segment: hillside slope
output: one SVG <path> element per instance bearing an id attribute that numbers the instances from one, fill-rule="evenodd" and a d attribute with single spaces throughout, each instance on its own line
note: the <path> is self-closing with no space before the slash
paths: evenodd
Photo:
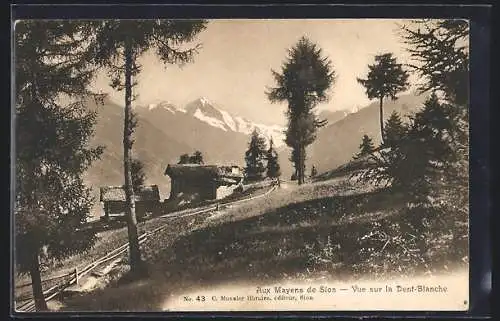
<path id="1" fill-rule="evenodd" d="M 103 289 L 65 301 L 64 311 L 106 310 L 123 311 L 158 311 L 179 308 L 179 300 L 185 295 L 207 295 L 211 289 L 219 288 L 225 296 L 229 289 L 246 289 L 238 294 L 245 296 L 255 291 L 256 286 L 289 285 L 293 287 L 301 282 L 310 286 L 311 282 L 332 283 L 338 286 L 339 281 L 386 281 L 390 277 L 409 277 L 412 282 L 425 271 L 435 273 L 446 270 L 455 272 L 466 271 L 468 264 L 461 260 L 463 251 L 467 248 L 468 240 L 463 238 L 458 242 L 440 232 L 432 236 L 441 242 L 432 243 L 428 250 L 432 264 L 424 267 L 418 257 L 408 255 L 416 251 L 415 245 L 408 241 L 409 250 L 397 242 L 389 242 L 382 238 L 369 238 L 375 229 L 386 229 L 394 240 L 400 231 L 389 229 L 401 222 L 401 214 L 406 203 L 405 195 L 355 182 L 344 177 L 324 182 L 299 186 L 285 183 L 276 191 L 263 198 L 222 209 L 212 216 L 197 219 L 192 218 L 182 224 L 175 222 L 165 230 L 149 238 L 144 254 L 150 267 L 150 276 L 134 283 L 113 282 Z M 466 276 L 454 289 L 461 290 L 460 295 L 467 295 Z M 126 266 L 122 265 L 119 273 L 126 272 Z M 129 294 L 126 299 L 122 296 L 125 290 Z M 293 302 L 294 309 L 299 302 Z"/>
<path id="2" fill-rule="evenodd" d="M 331 170 L 350 161 L 355 154 L 359 151 L 359 145 L 364 134 L 369 135 L 373 140 L 375 145 L 380 144 L 379 106 L 377 101 L 367 106 L 351 113 L 344 111 L 338 111 L 334 112 L 326 111 L 319 112 L 319 118 L 328 120 L 327 126 L 319 129 L 316 141 L 307 148 L 306 171 L 306 175 L 310 175 L 311 166 L 315 165 L 319 173 Z M 388 100 L 384 102 L 384 119 L 387 120 L 393 111 L 399 112 L 402 116 L 403 121 L 407 121 L 407 116 L 413 114 L 421 108 L 426 97 L 413 94 L 402 95 L 397 101 Z M 291 153 L 291 149 L 287 146 L 278 147 L 278 152 L 283 178 L 289 179 L 293 172 L 293 166 L 289 160 Z"/>
<path id="3" fill-rule="evenodd" d="M 359 145 L 364 134 L 371 136 L 376 146 L 380 143 L 379 109 L 378 102 L 374 102 L 368 106 L 346 116 L 338 121 L 319 130 L 317 140 L 309 147 L 308 152 L 309 160 L 306 164 L 315 165 L 320 173 L 337 167 L 349 161 L 359 150 Z M 384 102 L 384 120 L 388 119 L 390 115 L 393 111 L 397 111 L 403 116 L 403 120 L 407 120 L 406 116 L 414 113 L 422 107 L 426 96 L 420 96 L 409 94 L 402 96 L 395 101 L 388 100 Z"/>

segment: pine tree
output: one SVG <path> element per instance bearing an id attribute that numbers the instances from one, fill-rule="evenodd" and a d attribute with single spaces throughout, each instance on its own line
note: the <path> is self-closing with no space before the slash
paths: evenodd
<path id="1" fill-rule="evenodd" d="M 124 170 L 125 189 L 127 209 L 130 262 L 131 271 L 132 275 L 140 275 L 144 267 L 141 257 L 138 236 L 134 194 L 131 173 L 131 150 L 133 142 L 132 138 L 133 130 L 136 124 L 135 116 L 132 112 L 132 101 L 135 96 L 132 91 L 137 82 L 132 79 L 140 73 L 141 67 L 139 61 L 140 56 L 149 50 L 154 50 L 163 64 L 183 64 L 191 61 L 198 50 L 198 46 L 192 48 L 182 49 L 183 44 L 191 42 L 199 33 L 205 29 L 206 21 L 202 20 L 103 20 L 90 23 L 95 29 L 96 35 L 94 52 L 96 61 L 99 65 L 108 69 L 112 87 L 118 91 L 125 90 L 124 124 L 123 128 Z"/>
<path id="2" fill-rule="evenodd" d="M 266 168 L 264 164 L 266 153 L 265 139 L 254 129 L 252 133 L 251 138 L 248 149 L 245 154 L 245 159 L 246 163 L 245 172 L 246 179 L 249 181 L 254 181 L 263 179 L 263 175 L 266 170 Z"/>
<path id="3" fill-rule="evenodd" d="M 362 143 L 359 146 L 360 151 L 352 158 L 354 159 L 358 159 L 364 156 L 369 155 L 375 150 L 375 149 L 372 138 L 365 134 L 362 139 Z"/>
<path id="4" fill-rule="evenodd" d="M 376 161 L 377 166 L 369 169 L 362 175 L 362 179 L 374 182 L 390 182 L 391 188 L 404 192 L 416 204 L 425 204 L 433 185 L 439 180 L 442 175 L 452 169 L 452 165 L 456 159 L 456 155 L 451 150 L 450 143 L 453 138 L 448 134 L 453 125 L 453 117 L 454 109 L 446 104 L 441 104 L 434 93 L 424 102 L 424 108 L 412 117 L 408 126 L 401 125 L 400 121 L 395 116 L 393 122 L 388 123 L 386 130 L 390 133 L 385 143 L 390 148 L 380 150 L 378 155 L 372 155 L 372 159 Z"/>
<path id="5" fill-rule="evenodd" d="M 141 161 L 137 159 L 133 159 L 131 165 L 131 169 L 132 183 L 134 190 L 134 191 L 138 191 L 145 183 L 146 177 L 144 170 L 144 165 Z"/>
<path id="6" fill-rule="evenodd" d="M 445 20 L 417 20 L 408 25 L 401 26 L 403 41 L 408 45 L 407 49 L 411 56 L 414 63 L 409 66 L 425 81 L 419 85 L 419 92 L 437 92 L 455 112 L 449 114 L 452 121 L 448 134 L 454 139 L 450 139 L 450 146 L 457 159 L 454 169 L 447 172 L 446 176 L 449 184 L 456 187 L 460 186 L 464 195 L 467 194 L 468 186 L 469 130 L 469 27 L 467 20 L 449 19 Z"/>
<path id="7" fill-rule="evenodd" d="M 287 111 L 288 123 L 286 134 L 286 144 L 294 150 L 293 158 L 299 185 L 304 182 L 305 173 L 306 147 L 314 142 L 316 138 L 317 129 L 326 125 L 326 120 L 318 120 L 313 109 L 319 104 L 328 100 L 327 92 L 334 82 L 335 74 L 328 58 L 322 56 L 322 49 L 303 36 L 294 47 L 289 50 L 289 54 L 281 69 L 281 73 L 271 70 L 277 86 L 267 92 L 268 97 L 271 102 L 289 102 Z"/>
<path id="8" fill-rule="evenodd" d="M 397 149 L 401 155 L 398 159 L 398 163 L 391 166 L 392 175 L 395 179 L 395 184 L 413 197 L 414 203 L 427 203 L 427 198 L 431 192 L 432 186 L 441 178 L 442 174 L 452 169 L 450 166 L 455 160 L 456 155 L 452 152 L 450 144 L 451 137 L 448 134 L 449 129 L 453 127 L 451 113 L 453 113 L 453 108 L 445 104 L 441 104 L 435 94 L 432 94 L 425 102 L 422 110 L 415 114 L 407 131 L 398 144 Z"/>
<path id="9" fill-rule="evenodd" d="M 426 101 L 422 110 L 415 114 L 410 134 L 420 141 L 425 141 L 427 153 L 433 162 L 434 167 L 445 173 L 453 170 L 453 164 L 461 157 L 453 149 L 453 142 L 456 138 L 452 135 L 455 130 L 455 120 L 457 112 L 456 108 L 449 104 L 440 102 L 436 94 L 433 93 Z"/>
<path id="10" fill-rule="evenodd" d="M 195 151 L 193 155 L 190 158 L 190 163 L 195 164 L 204 164 L 203 157 L 202 153 L 199 151 Z"/>
<path id="11" fill-rule="evenodd" d="M 418 86 L 421 93 L 432 91 L 440 93 L 450 102 L 461 106 L 464 112 L 468 114 L 468 108 L 463 108 L 468 105 L 469 95 L 469 26 L 466 20 L 453 19 L 441 20 L 431 20 L 424 19 L 412 21 L 410 24 L 401 26 L 403 42 L 408 45 L 407 50 L 411 55 L 413 62 L 410 67 L 425 81 Z"/>
<path id="12" fill-rule="evenodd" d="M 271 137 L 270 142 L 270 146 L 268 150 L 266 156 L 267 164 L 266 168 L 267 168 L 266 176 L 270 178 L 279 178 L 281 175 L 280 166 L 278 160 L 278 155 L 276 151 L 273 146 L 273 141 Z"/>
<path id="13" fill-rule="evenodd" d="M 373 65 L 369 65 L 369 71 L 366 79 L 357 78 L 357 81 L 365 87 L 368 98 L 373 99 L 375 98 L 379 100 L 379 114 L 380 130 L 382 141 L 384 141 L 384 127 L 383 104 L 383 99 L 386 98 L 397 99 L 397 94 L 407 89 L 409 84 L 408 79 L 409 75 L 396 60 L 392 53 L 387 53 L 375 56 L 375 62 Z"/>
<path id="14" fill-rule="evenodd" d="M 456 20 L 421 20 L 413 22 L 408 26 L 402 26 L 403 39 L 407 45 L 413 61 L 410 67 L 423 81 L 419 86 L 420 93 L 431 92 L 430 97 L 424 102 L 424 108 L 414 115 L 401 138 L 392 142 L 390 148 L 380 150 L 380 154 L 371 158 L 377 163 L 364 172 L 362 177 L 376 183 L 382 180 L 391 181 L 391 188 L 402 191 L 406 195 L 408 207 L 401 213 L 401 222 L 413 229 L 420 252 L 425 253 L 434 244 L 437 237 L 448 234 L 453 236 L 450 252 L 454 251 L 462 257 L 468 254 L 466 241 L 462 236 L 467 234 L 467 227 L 468 217 L 468 112 L 469 107 L 468 88 L 468 27 L 466 21 Z"/>
<path id="15" fill-rule="evenodd" d="M 185 154 L 180 155 L 179 159 L 178 164 L 186 164 L 190 163 L 190 158 L 189 154 L 185 153 Z"/>
<path id="16" fill-rule="evenodd" d="M 402 121 L 400 115 L 395 111 L 394 111 L 386 122 L 384 130 L 384 134 L 385 140 L 381 147 L 388 147 L 395 146 L 403 137 L 407 133 L 407 129 L 405 125 Z"/>
<path id="17" fill-rule="evenodd" d="M 94 201 L 90 189 L 85 186 L 82 179 L 83 172 L 102 154 L 102 147 L 88 148 L 87 143 L 92 135 L 96 114 L 88 111 L 83 103 L 91 94 L 87 89 L 95 70 L 89 62 L 88 40 L 92 32 L 85 23 L 62 21 L 40 21 L 33 20 L 16 22 L 14 39 L 15 43 L 15 149 L 15 204 L 14 215 L 15 237 L 15 262 L 18 273 L 30 273 L 36 311 L 47 310 L 42 288 L 40 270 L 40 251 L 46 245 L 48 258 L 59 260 L 85 251 L 93 245 L 96 239 L 95 231 L 81 228 L 87 219 Z"/>
<path id="18" fill-rule="evenodd" d="M 313 112 L 296 117 L 294 121 L 290 120 L 286 133 L 285 141 L 287 145 L 292 147 L 292 155 L 291 159 L 295 160 L 294 166 L 296 171 L 296 177 L 299 184 L 304 183 L 306 168 L 306 146 L 312 144 L 316 138 L 316 133 L 318 126 Z"/>
<path id="19" fill-rule="evenodd" d="M 453 19 L 439 20 L 421 19 L 401 26 L 402 38 L 412 59 L 411 68 L 424 81 L 418 85 L 420 93 L 435 92 L 444 101 L 441 105 L 447 116 L 448 128 L 444 135 L 447 139 L 452 161 L 443 172 L 440 190 L 442 194 L 447 190 L 450 208 L 464 208 L 460 212 L 465 221 L 468 216 L 469 167 L 469 65 L 469 23 L 465 20 Z M 433 113 L 442 113 L 435 109 Z M 440 121 L 438 117 L 434 120 Z"/>
<path id="20" fill-rule="evenodd" d="M 291 177 L 291 180 L 297 180 L 298 176 L 298 171 L 299 161 L 298 152 L 297 150 L 292 148 L 291 151 L 289 159 L 291 161 L 294 168 L 294 172 Z M 304 164 L 303 169 L 304 173 L 306 169 Z"/>

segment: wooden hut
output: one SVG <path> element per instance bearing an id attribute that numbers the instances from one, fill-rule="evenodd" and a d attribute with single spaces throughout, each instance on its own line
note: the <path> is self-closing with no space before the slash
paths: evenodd
<path id="1" fill-rule="evenodd" d="M 164 174 L 169 176 L 171 180 L 171 188 L 170 199 L 183 199 L 191 201 L 197 201 L 219 199 L 231 193 L 233 189 L 242 183 L 243 177 L 241 169 L 237 166 L 197 165 L 199 164 L 177 164 L 168 166 Z"/>
<path id="2" fill-rule="evenodd" d="M 120 217 L 126 215 L 125 191 L 123 186 L 109 186 L 100 188 L 100 201 L 103 205 L 104 214 L 104 218 L 108 219 L 112 217 Z M 142 186 L 138 191 L 135 192 L 135 205 L 137 218 L 141 218 L 148 214 L 156 214 L 160 207 L 160 197 L 158 185 Z"/>

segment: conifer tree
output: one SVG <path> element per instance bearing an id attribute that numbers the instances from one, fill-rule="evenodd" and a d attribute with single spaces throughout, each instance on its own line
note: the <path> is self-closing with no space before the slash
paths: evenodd
<path id="1" fill-rule="evenodd" d="M 270 145 L 266 156 L 267 164 L 266 168 L 267 168 L 266 176 L 270 178 L 278 178 L 281 176 L 281 172 L 280 167 L 278 160 L 278 155 L 275 149 L 274 150 L 273 141 L 271 137 L 270 141 Z"/>
<path id="2" fill-rule="evenodd" d="M 461 106 L 464 112 L 468 114 L 468 108 L 463 108 L 468 105 L 469 95 L 469 27 L 467 21 L 458 19 L 434 20 L 422 19 L 413 21 L 409 24 L 401 26 L 401 36 L 413 61 L 409 66 L 415 72 L 425 80 L 418 87 L 420 92 L 436 92 L 441 94 L 451 103 Z"/>
<path id="3" fill-rule="evenodd" d="M 376 182 L 383 181 L 389 181 L 393 189 L 403 191 L 412 198 L 415 203 L 425 203 L 431 189 L 432 183 L 437 181 L 441 175 L 451 169 L 452 165 L 458 156 L 452 152 L 450 144 L 453 137 L 448 134 L 453 125 L 453 117 L 454 109 L 448 105 L 440 103 L 436 95 L 432 94 L 424 103 L 424 108 L 412 117 L 408 126 L 401 125 L 397 118 L 386 127 L 391 139 L 386 141 L 390 149 L 381 149 L 379 155 L 373 155 L 372 159 L 376 161 L 377 166 L 371 168 L 363 175 L 363 179 Z"/>
<path id="4" fill-rule="evenodd" d="M 390 98 L 393 100 L 397 100 L 397 94 L 407 89 L 409 84 L 408 79 L 409 75 L 396 60 L 392 53 L 387 53 L 375 56 L 375 62 L 373 65 L 369 65 L 369 71 L 366 79 L 357 78 L 357 81 L 365 87 L 367 96 L 370 99 L 379 99 L 379 114 L 380 130 L 382 142 L 384 141 L 384 127 L 383 104 L 384 98 Z"/>
<path id="5" fill-rule="evenodd" d="M 459 163 L 467 163 L 468 148 L 466 148 L 468 137 L 468 124 L 467 120 L 468 108 L 468 50 L 468 26 L 466 21 L 458 20 L 417 20 L 410 25 L 401 27 L 403 32 L 403 41 L 409 46 L 408 50 L 412 56 L 414 64 L 410 64 L 411 69 L 426 80 L 418 86 L 421 93 L 432 91 L 431 96 L 425 101 L 423 109 L 414 115 L 406 129 L 406 133 L 398 144 L 393 144 L 392 152 L 381 153 L 379 165 L 385 163 L 383 174 L 396 179 L 396 185 L 400 185 L 409 190 L 420 190 L 419 194 L 421 199 L 426 198 L 432 177 L 434 183 L 441 174 L 448 177 L 466 177 L 468 173 L 466 166 L 455 166 Z M 400 125 L 400 121 L 393 118 L 390 126 L 396 128 L 395 132 L 399 133 L 403 131 Z M 398 168 L 398 173 L 390 173 L 390 168 Z M 397 163 L 405 158 L 409 164 Z M 445 102 L 440 102 L 437 94 L 438 92 Z M 468 184 L 465 178 L 461 183 Z"/>
<path id="6" fill-rule="evenodd" d="M 295 46 L 290 49 L 288 56 L 281 69 L 281 73 L 271 70 L 277 86 L 272 88 L 267 92 L 269 100 L 274 103 L 287 101 L 288 105 L 287 115 L 288 123 L 285 142 L 293 151 L 292 159 L 295 160 L 294 166 L 296 170 L 299 185 L 304 182 L 305 173 L 306 147 L 316 140 L 317 129 L 326 125 L 326 120 L 318 120 L 315 114 L 315 108 L 318 104 L 328 100 L 327 92 L 334 82 L 335 73 L 328 58 L 322 56 L 322 49 L 305 37 L 302 37 Z"/>
<path id="7" fill-rule="evenodd" d="M 264 162 L 265 161 L 266 153 L 265 139 L 260 135 L 256 129 L 252 133 L 251 138 L 248 149 L 245 154 L 246 167 L 245 168 L 245 176 L 248 181 L 252 181 L 261 180 L 266 169 Z"/>
<path id="8" fill-rule="evenodd" d="M 193 41 L 198 34 L 205 29 L 206 21 L 202 20 L 103 20 L 91 23 L 96 33 L 96 38 L 94 51 L 95 55 L 95 60 L 99 65 L 108 69 L 112 87 L 119 91 L 124 90 L 125 114 L 123 127 L 124 171 L 125 190 L 127 209 L 127 222 L 129 241 L 130 265 L 132 275 L 140 275 L 144 267 L 141 257 L 138 236 L 134 194 L 131 173 L 131 150 L 133 142 L 132 136 L 136 121 L 135 116 L 132 112 L 132 102 L 134 98 L 133 89 L 137 83 L 132 79 L 140 73 L 141 67 L 139 58 L 148 50 L 153 50 L 163 64 L 182 64 L 192 61 L 200 46 L 186 48 L 182 46 Z"/>
<path id="9" fill-rule="evenodd" d="M 297 180 L 298 175 L 299 161 L 298 152 L 297 150 L 292 148 L 291 151 L 289 159 L 291 161 L 294 168 L 294 171 L 292 175 L 291 180 Z M 306 171 L 305 164 L 304 165 L 302 170 L 305 172 Z"/>
<path id="10" fill-rule="evenodd" d="M 401 216 L 401 222 L 409 225 L 415 232 L 418 246 L 423 254 L 434 243 L 433 234 L 443 235 L 449 233 L 457 246 L 449 251 L 457 251 L 461 257 L 468 254 L 462 237 L 467 234 L 467 227 L 468 217 L 468 112 L 469 107 L 468 88 L 468 26 L 465 20 L 419 20 L 402 27 L 404 42 L 409 45 L 408 49 L 414 62 L 409 66 L 423 81 L 419 86 L 420 93 L 431 92 L 430 96 L 424 103 L 424 108 L 411 117 L 403 135 L 391 142 L 390 148 L 380 150 L 378 154 L 371 156 L 376 165 L 363 172 L 361 178 L 377 183 L 381 181 L 391 181 L 391 188 L 402 191 L 408 198 L 407 207 Z M 396 121 L 392 121 L 393 127 L 399 127 Z"/>
<path id="11" fill-rule="evenodd" d="M 429 195 L 433 183 L 437 182 L 443 173 L 449 170 L 455 159 L 456 155 L 452 152 L 450 144 L 451 137 L 447 134 L 449 130 L 453 125 L 452 115 L 453 109 L 448 105 L 440 103 L 436 95 L 432 94 L 425 102 L 422 110 L 416 113 L 412 120 L 406 135 L 401 138 L 397 148 L 401 155 L 398 159 L 397 164 L 392 164 L 392 175 L 395 179 L 397 185 L 401 187 L 404 191 L 412 195 L 415 202 L 424 203 Z"/>
<path id="12" fill-rule="evenodd" d="M 420 19 L 401 26 L 401 34 L 403 42 L 407 45 L 407 50 L 410 54 L 412 59 L 410 67 L 423 81 L 418 88 L 421 93 L 430 92 L 436 92 L 442 101 L 441 105 L 446 112 L 449 127 L 444 134 L 447 138 L 450 152 L 454 160 L 443 173 L 441 191 L 447 186 L 450 201 L 449 206 L 456 209 L 459 203 L 461 208 L 468 209 L 469 173 L 469 61 L 469 24 L 466 20 L 454 19 Z M 468 211 L 460 211 L 464 218 L 468 218 Z"/>
<path id="13" fill-rule="evenodd" d="M 195 151 L 191 157 L 190 158 L 190 163 L 195 164 L 204 164 L 203 157 L 202 153 L 199 151 Z"/>
<path id="14" fill-rule="evenodd" d="M 362 143 L 359 146 L 360 151 L 352 158 L 354 159 L 358 159 L 361 157 L 371 154 L 375 149 L 372 138 L 365 134 L 362 139 Z"/>
<path id="15" fill-rule="evenodd" d="M 94 201 L 90 189 L 85 186 L 82 179 L 83 172 L 102 154 L 102 147 L 88 148 L 87 143 L 93 133 L 96 114 L 87 110 L 84 103 L 91 95 L 87 88 L 96 71 L 90 63 L 88 40 L 92 33 L 87 24 L 67 21 L 16 21 L 14 38 L 15 54 L 15 194 L 14 215 L 15 237 L 15 268 L 20 273 L 29 273 L 32 281 L 32 289 L 36 311 L 48 310 L 42 287 L 40 269 L 40 254 L 43 246 L 49 258 L 59 260 L 83 252 L 91 247 L 96 239 L 95 231 L 81 228 L 89 216 Z"/>
<path id="16" fill-rule="evenodd" d="M 134 190 L 134 191 L 138 191 L 145 183 L 146 177 L 144 170 L 144 164 L 138 159 L 133 159 L 131 165 L 131 170 L 132 182 Z"/>
<path id="17" fill-rule="evenodd" d="M 394 110 L 389 118 L 386 122 L 384 130 L 384 134 L 385 140 L 381 147 L 389 147 L 397 145 L 398 143 L 403 137 L 406 134 L 407 130 L 406 126 L 403 123 L 399 114 Z"/>
<path id="18" fill-rule="evenodd" d="M 185 154 L 180 155 L 179 159 L 178 164 L 186 164 L 190 163 L 190 158 L 189 154 L 185 153 Z"/>
<path id="19" fill-rule="evenodd" d="M 453 142 L 455 138 L 452 134 L 455 129 L 455 120 L 457 112 L 456 108 L 449 104 L 440 102 L 436 94 L 433 93 L 424 103 L 424 108 L 414 116 L 410 134 L 414 136 L 416 140 L 425 141 L 427 147 L 426 149 L 433 161 L 433 166 L 444 172 L 451 170 L 456 160 L 461 156 L 453 152 Z"/>

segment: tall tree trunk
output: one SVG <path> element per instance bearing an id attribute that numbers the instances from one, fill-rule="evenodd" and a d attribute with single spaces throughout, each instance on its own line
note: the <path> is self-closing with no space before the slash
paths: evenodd
<path id="1" fill-rule="evenodd" d="M 381 143 L 385 142 L 384 141 L 384 125 L 383 108 L 383 96 L 380 97 L 379 106 L 379 118 L 380 122 L 381 138 Z"/>
<path id="2" fill-rule="evenodd" d="M 131 171 L 131 136 L 133 132 L 133 129 L 131 125 L 131 114 L 132 86 L 131 78 L 132 76 L 132 52 L 130 43 L 127 40 L 125 47 L 125 107 L 123 144 L 124 150 L 124 173 L 125 183 L 126 207 L 127 213 L 130 262 L 131 274 L 137 274 L 140 270 L 142 264 L 138 236 L 136 210 L 135 209 L 135 200 L 132 182 Z"/>
<path id="3" fill-rule="evenodd" d="M 294 149 L 295 149 L 296 156 L 295 167 L 296 179 L 298 184 L 300 184 L 300 149 L 298 145 L 295 145 Z"/>
<path id="4" fill-rule="evenodd" d="M 298 184 L 300 185 L 304 183 L 304 167 L 305 163 L 304 156 L 304 146 L 301 144 L 299 144 L 298 149 L 298 166 L 299 164 L 298 171 Z"/>
<path id="5" fill-rule="evenodd" d="M 43 311 L 47 311 L 48 309 L 43 293 L 41 278 L 40 272 L 38 252 L 39 251 L 35 250 L 32 256 L 32 260 L 30 266 L 30 273 L 32 284 L 32 290 L 35 304 L 36 312 Z"/>
<path id="6" fill-rule="evenodd" d="M 302 183 L 303 185 L 306 181 L 306 146 L 302 145 L 301 144 L 300 151 L 300 163 L 302 171 Z"/>

